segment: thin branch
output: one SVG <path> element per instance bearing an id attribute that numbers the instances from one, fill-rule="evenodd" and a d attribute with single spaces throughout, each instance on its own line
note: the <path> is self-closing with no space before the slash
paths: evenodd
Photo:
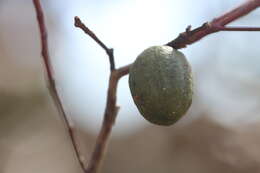
<path id="1" fill-rule="evenodd" d="M 118 74 L 118 78 L 119 78 L 123 76 L 128 74 L 131 66 L 133 65 L 131 64 L 129 64 L 127 65 L 117 69 Z"/>
<path id="2" fill-rule="evenodd" d="M 111 133 L 112 128 L 114 124 L 119 108 L 116 104 L 116 95 L 118 82 L 120 78 L 129 73 L 129 69 L 130 65 L 116 69 L 115 70 L 113 52 L 109 51 L 114 49 L 108 49 L 108 47 L 83 23 L 82 23 L 78 16 L 74 18 L 75 22 L 75 26 L 80 28 L 95 41 L 106 51 L 108 56 L 109 56 L 111 69 L 108 91 L 107 96 L 106 106 L 105 110 L 104 117 L 101 129 L 96 141 L 96 144 L 87 168 L 86 173 L 96 173 L 99 169 L 106 150 L 108 142 L 108 139 Z"/>
<path id="3" fill-rule="evenodd" d="M 109 82 L 109 86 L 107 96 L 106 106 L 102 126 L 99 134 L 97 138 L 95 147 L 88 165 L 86 173 L 96 173 L 100 169 L 102 161 L 104 157 L 108 143 L 108 140 L 111 133 L 112 128 L 115 122 L 119 108 L 116 104 L 116 97 L 118 82 L 120 78 L 129 73 L 129 68 L 128 66 L 117 69 L 111 72 Z"/>
<path id="4" fill-rule="evenodd" d="M 100 132 L 98 136 L 94 150 L 87 168 L 87 173 L 96 173 L 99 169 L 107 147 L 109 137 L 118 112 L 119 108 L 116 104 L 116 95 L 117 85 L 119 80 L 122 76 L 127 75 L 132 64 L 128 65 L 111 71 L 109 82 L 109 85 L 107 97 L 106 107 L 104 115 L 104 118 Z M 180 34 L 177 38 L 167 44 L 167 45 L 172 47 L 178 49 L 182 48 L 199 40 L 209 34 L 220 31 L 229 30 L 237 30 L 258 31 L 258 28 L 245 28 L 237 27 L 239 28 L 229 27 L 225 27 L 223 26 L 247 14 L 256 8 L 260 5 L 260 0 L 250 0 L 231 11 L 215 19 L 211 23 L 205 23 L 201 26 L 191 31 L 191 26 L 187 27 L 185 32 Z M 80 28 L 87 34 L 92 38 L 104 49 L 105 49 L 109 57 L 108 48 L 96 37 L 94 33 L 87 28 L 80 20 L 78 17 L 75 17 L 75 26 Z M 112 67 L 113 63 L 110 59 L 110 64 Z"/>
<path id="5" fill-rule="evenodd" d="M 260 31 L 260 27 L 228 27 L 218 26 L 218 27 L 216 25 L 216 29 L 217 27 L 220 32 L 221 31 Z"/>
<path id="6" fill-rule="evenodd" d="M 260 0 L 245 0 L 245 2 L 241 4 L 237 7 L 221 16 L 218 17 L 213 20 L 213 24 L 214 23 L 224 26 L 236 20 L 237 19 L 242 17 L 246 15 L 260 6 Z"/>
<path id="7" fill-rule="evenodd" d="M 119 110 L 119 108 L 116 104 L 116 97 L 118 81 L 120 80 L 120 78 L 128 74 L 130 65 L 129 65 L 122 67 L 111 72 L 110 76 L 108 92 L 107 97 L 106 107 L 104 115 L 104 118 L 101 130 L 97 139 L 95 148 L 90 161 L 87 169 L 87 173 L 94 173 L 98 172 L 107 147 L 109 137 L 113 126 L 115 122 L 116 117 Z"/>
<path id="8" fill-rule="evenodd" d="M 85 169 L 84 164 L 82 159 L 83 157 L 80 153 L 80 152 L 77 145 L 75 137 L 74 130 L 71 123 L 70 123 L 66 114 L 57 90 L 55 80 L 53 76 L 53 70 L 50 59 L 48 48 L 47 30 L 46 27 L 44 18 L 44 14 L 39 0 L 33 0 L 33 2 L 35 9 L 40 32 L 41 40 L 42 52 L 42 56 L 44 63 L 47 75 L 48 88 L 50 93 L 59 112 L 63 120 L 67 130 L 72 143 L 73 148 L 75 152 L 77 158 L 83 171 L 85 172 Z"/>
<path id="9" fill-rule="evenodd" d="M 193 30 L 192 31 L 190 25 L 186 31 L 180 34 L 177 38 L 170 42 L 165 45 L 167 45 L 172 47 L 176 49 L 185 48 L 186 46 L 196 42 L 197 41 L 210 34 L 220 31 L 236 31 L 236 28 L 232 27 L 229 28 L 224 26 L 233 21 L 245 15 L 254 10 L 260 6 L 260 0 L 247 0 L 247 1 L 236 8 L 215 19 L 210 22 L 205 23 L 201 26 Z M 255 28 L 249 29 L 249 27 L 243 29 L 241 28 L 240 27 L 240 31 L 259 31 L 259 30 Z M 237 31 L 239 30 L 237 27 Z"/>
<path id="10" fill-rule="evenodd" d="M 111 71 L 115 69 L 115 65 L 114 58 L 113 50 L 112 48 L 108 48 L 95 34 L 95 33 L 90 30 L 80 19 L 80 18 L 76 16 L 74 19 L 74 23 L 75 27 L 77 27 L 81 29 L 88 35 L 103 48 L 106 52 L 109 58 L 110 64 L 110 69 Z"/>
<path id="11" fill-rule="evenodd" d="M 72 142 L 82 169 L 87 173 L 96 173 L 99 169 L 107 147 L 109 137 L 118 112 L 119 108 L 116 104 L 116 95 L 118 82 L 123 76 L 128 74 L 131 64 L 127 65 L 127 66 L 116 69 L 114 61 L 113 49 L 109 49 L 89 28 L 84 25 L 78 17 L 75 17 L 75 26 L 80 28 L 101 46 L 106 52 L 109 57 L 111 73 L 110 72 L 109 86 L 107 95 L 106 110 L 105 108 L 104 119 L 102 125 L 101 130 L 98 136 L 94 150 L 87 168 L 85 171 L 84 167 L 84 163 L 80 160 L 80 155 L 78 151 L 72 131 L 70 127 L 59 98 L 55 85 L 48 53 L 47 42 L 47 35 L 44 23 L 43 16 L 39 2 L 36 0 L 34 0 L 35 7 L 37 12 L 37 16 L 41 33 L 42 41 L 42 53 L 44 60 L 45 64 L 50 87 L 50 91 L 56 103 L 58 108 L 60 109 L 68 127 Z M 248 0 L 243 4 L 233 10 L 215 19 L 211 22 L 204 23 L 203 25 L 195 29 L 191 30 L 191 26 L 188 26 L 185 32 L 180 34 L 177 38 L 167 44 L 167 45 L 177 49 L 183 48 L 190 44 L 194 43 L 199 40 L 208 35 L 215 32 L 228 30 L 233 31 L 237 30 L 258 31 L 257 27 L 249 29 L 250 28 L 232 27 L 225 27 L 225 25 L 247 14 L 253 10 L 260 6 L 260 0 Z"/>

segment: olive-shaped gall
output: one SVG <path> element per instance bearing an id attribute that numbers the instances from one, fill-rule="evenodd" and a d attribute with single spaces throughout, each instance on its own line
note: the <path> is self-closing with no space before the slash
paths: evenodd
<path id="1" fill-rule="evenodd" d="M 191 68 L 183 53 L 168 46 L 153 46 L 143 51 L 137 58 L 130 69 L 129 76 L 129 85 L 133 99 L 139 111 L 144 118 L 150 122 L 155 124 L 168 126 L 173 124 L 181 118 L 187 111 L 192 103 L 193 87 L 192 75 Z"/>

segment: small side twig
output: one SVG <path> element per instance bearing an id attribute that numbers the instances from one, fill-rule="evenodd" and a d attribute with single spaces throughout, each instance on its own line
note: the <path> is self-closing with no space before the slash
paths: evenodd
<path id="1" fill-rule="evenodd" d="M 85 167 L 82 159 L 83 157 L 80 153 L 75 137 L 74 129 L 73 128 L 72 123 L 70 123 L 66 114 L 57 90 L 55 80 L 53 74 L 53 70 L 50 59 L 48 45 L 47 35 L 47 31 L 45 23 L 44 14 L 39 0 L 33 0 L 33 2 L 35 9 L 40 32 L 41 39 L 42 55 L 43 60 L 47 75 L 48 88 L 54 102 L 63 120 L 68 132 L 69 136 L 71 140 L 72 144 L 74 150 L 78 161 L 83 171 L 85 172 Z"/>
<path id="2" fill-rule="evenodd" d="M 95 34 L 94 32 L 93 32 L 86 26 L 85 25 L 80 19 L 80 18 L 76 16 L 74 19 L 75 23 L 74 21 L 75 28 L 76 27 L 80 28 L 87 34 L 96 42 L 105 50 L 109 58 L 110 64 L 110 69 L 111 71 L 115 69 L 114 55 L 113 50 L 112 48 L 108 48 Z"/>
<path id="3" fill-rule="evenodd" d="M 102 160 L 103 157 L 105 153 L 107 144 L 108 144 L 108 140 L 118 112 L 119 108 L 116 104 L 116 99 L 117 85 L 120 78 L 129 73 L 129 69 L 130 65 L 116 69 L 115 66 L 114 61 L 114 57 L 112 49 L 108 49 L 106 45 L 83 23 L 82 22 L 79 18 L 80 17 L 74 17 L 75 26 L 81 29 L 95 41 L 106 51 L 110 61 L 111 71 L 109 81 L 109 85 L 107 95 L 106 107 L 105 110 L 104 117 L 101 129 L 96 141 L 96 144 L 87 167 L 86 173 L 93 173 L 97 172 L 100 167 Z"/>
<path id="4" fill-rule="evenodd" d="M 183 48 L 190 44 L 194 43 L 199 40 L 208 35 L 220 31 L 238 31 L 236 30 L 245 31 L 258 31 L 260 28 L 254 28 L 244 27 L 246 28 L 238 27 L 225 27 L 225 25 L 247 14 L 255 9 L 260 6 L 260 0 L 248 0 L 246 3 L 242 4 L 238 7 L 215 19 L 211 22 L 206 22 L 201 26 L 192 30 L 191 29 L 191 25 L 187 27 L 185 32 L 180 34 L 177 38 L 170 42 L 165 45 L 167 45 L 177 49 Z M 119 107 L 116 106 L 116 92 L 118 81 L 122 76 L 127 75 L 132 64 L 127 65 L 127 66 L 111 71 L 108 90 L 106 107 L 105 111 L 104 118 L 100 133 L 99 133 L 94 151 L 89 162 L 87 169 L 87 173 L 96 173 L 100 167 L 106 148 L 113 124 L 114 124 Z M 107 52 L 107 47 L 97 38 L 93 32 L 84 25 L 78 17 L 75 17 L 75 26 L 80 28 L 93 39 Z M 110 61 L 110 65 L 112 65 L 112 61 Z M 108 54 L 109 58 L 111 56 Z"/>
<path id="5" fill-rule="evenodd" d="M 102 127 L 97 139 L 93 154 L 91 156 L 87 169 L 84 168 L 84 164 L 80 158 L 80 154 L 75 141 L 72 128 L 70 125 L 63 108 L 56 87 L 54 78 L 53 78 L 49 55 L 48 53 L 47 36 L 46 28 L 44 22 L 43 13 L 40 5 L 39 0 L 33 0 L 35 7 L 41 35 L 42 47 L 42 54 L 46 69 L 49 82 L 49 89 L 55 102 L 57 107 L 60 111 L 63 117 L 68 128 L 72 143 L 76 153 L 77 157 L 82 168 L 85 173 L 96 173 L 100 167 L 106 148 L 110 134 L 118 112 L 119 108 L 116 104 L 116 95 L 118 82 L 123 76 L 128 74 L 131 64 L 124 67 L 118 68 L 116 70 L 114 59 L 113 49 L 109 49 L 89 28 L 84 25 L 78 17 L 75 17 L 75 26 L 80 28 L 101 46 L 106 52 L 109 58 L 110 66 L 111 73 L 110 74 L 106 105 Z M 215 19 L 210 22 L 206 22 L 201 26 L 192 30 L 191 31 L 191 26 L 188 26 L 185 32 L 181 33 L 177 38 L 170 42 L 165 45 L 167 45 L 177 49 L 183 48 L 190 44 L 194 43 L 199 40 L 210 34 L 220 31 L 259 31 L 259 28 L 241 27 L 226 27 L 227 24 L 247 14 L 255 9 L 260 6 L 260 0 L 248 0 L 236 8 Z"/>

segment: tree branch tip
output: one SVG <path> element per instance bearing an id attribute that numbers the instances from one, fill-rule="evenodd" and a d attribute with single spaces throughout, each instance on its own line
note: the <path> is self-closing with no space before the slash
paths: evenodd
<path id="1" fill-rule="evenodd" d="M 79 27 L 82 23 L 79 17 L 77 16 L 75 16 L 74 19 L 74 25 L 75 27 Z"/>
<path id="2" fill-rule="evenodd" d="M 43 46 L 42 50 L 43 52 L 42 54 L 46 64 L 47 74 L 48 80 L 49 78 L 48 86 L 51 95 L 52 95 L 58 109 L 60 109 L 61 113 L 64 117 L 75 152 L 78 161 L 84 173 L 97 173 L 102 161 L 106 148 L 113 124 L 115 123 L 116 117 L 120 107 L 116 105 L 116 92 L 118 84 L 118 80 L 129 73 L 130 68 L 132 64 L 127 65 L 119 68 L 115 68 L 114 57 L 112 48 L 108 48 L 81 20 L 78 16 L 74 16 L 74 26 L 81 29 L 88 35 L 97 43 L 104 49 L 109 57 L 110 65 L 111 72 L 110 73 L 111 80 L 109 83 L 109 87 L 108 91 L 107 98 L 106 108 L 104 116 L 104 122 L 97 140 L 95 148 L 90 160 L 90 163 L 86 165 L 84 164 L 85 160 L 84 156 L 80 152 L 75 139 L 73 127 L 74 126 L 73 122 L 68 120 L 58 94 L 53 75 L 53 72 L 49 63 L 49 59 L 47 43 L 47 37 L 44 32 L 47 34 L 43 18 L 44 13 L 41 9 L 40 0 L 32 0 L 35 4 L 39 26 L 40 26 L 41 37 Z M 176 39 L 166 44 L 167 45 L 176 49 L 184 48 L 188 45 L 193 44 L 207 35 L 220 31 L 244 31 L 248 30 L 253 31 L 259 31 L 260 28 L 225 27 L 229 23 L 247 14 L 251 11 L 255 9 L 260 6 L 260 0 L 247 0 L 245 3 L 227 13 L 219 17 L 214 19 L 210 22 L 207 22 L 196 28 L 192 29 L 191 25 L 187 26 L 185 31 L 179 35 Z"/>

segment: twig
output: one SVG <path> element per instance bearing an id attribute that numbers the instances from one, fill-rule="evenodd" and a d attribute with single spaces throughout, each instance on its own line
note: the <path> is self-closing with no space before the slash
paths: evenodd
<path id="1" fill-rule="evenodd" d="M 110 61 L 111 70 L 108 89 L 106 105 L 103 122 L 102 125 L 100 132 L 97 138 L 96 144 L 87 168 L 86 173 L 93 173 L 97 172 L 100 167 L 102 160 L 106 150 L 106 147 L 108 143 L 108 139 L 111 133 L 112 127 L 114 124 L 119 108 L 116 104 L 116 99 L 117 85 L 120 78 L 129 73 L 129 69 L 130 65 L 116 69 L 115 68 L 114 61 L 114 57 L 112 49 L 108 49 L 108 47 L 87 27 L 86 27 L 84 23 L 82 23 L 78 16 L 74 18 L 75 24 L 74 22 L 75 26 L 81 29 L 95 41 L 106 51 Z"/>
<path id="2" fill-rule="evenodd" d="M 191 44 L 212 33 L 220 31 L 238 31 L 236 30 L 245 31 L 257 31 L 260 29 L 258 28 L 227 27 L 223 27 L 227 24 L 247 14 L 258 7 L 260 4 L 260 0 L 250 0 L 245 3 L 225 14 L 215 19 L 209 23 L 205 23 L 201 26 L 191 31 L 191 26 L 187 27 L 185 32 L 180 34 L 177 38 L 170 42 L 165 44 L 172 47 L 178 49 L 186 47 L 186 45 Z M 127 66 L 111 71 L 108 90 L 106 107 L 104 117 L 103 123 L 99 134 L 97 140 L 95 148 L 90 161 L 87 168 L 87 173 L 96 173 L 100 167 L 107 145 L 109 137 L 119 109 L 116 105 L 116 92 L 118 81 L 122 76 L 127 75 L 132 64 L 127 65 Z M 94 33 L 83 24 L 78 17 L 75 17 L 75 26 L 80 28 L 93 39 L 107 52 L 108 48 L 96 37 Z M 110 65 L 112 66 L 114 61 L 110 61 Z M 111 56 L 109 53 L 108 55 L 110 58 Z"/>
<path id="3" fill-rule="evenodd" d="M 47 42 L 47 34 L 44 22 L 42 10 L 40 5 L 39 0 L 33 0 L 37 14 L 38 21 L 41 35 L 42 45 L 42 54 L 46 69 L 49 82 L 49 89 L 54 101 L 55 101 L 57 107 L 60 111 L 64 118 L 75 150 L 78 160 L 83 170 L 87 173 L 96 173 L 100 167 L 106 148 L 110 134 L 118 112 L 119 108 L 116 104 L 116 95 L 118 82 L 123 76 L 128 74 L 131 64 L 127 65 L 127 66 L 116 69 L 114 60 L 113 49 L 109 49 L 89 28 L 84 25 L 78 17 L 75 17 L 75 26 L 80 28 L 100 45 L 106 52 L 109 58 L 111 72 L 110 75 L 106 106 L 103 123 L 95 145 L 94 151 L 92 155 L 89 163 L 87 169 L 84 169 L 84 164 L 80 158 L 80 154 L 77 147 L 73 134 L 73 130 L 70 126 L 58 95 L 57 90 L 55 85 L 55 81 L 52 74 L 52 70 L 49 58 Z M 165 45 L 167 45 L 177 49 L 183 48 L 190 44 L 194 43 L 199 40 L 208 35 L 220 31 L 259 31 L 259 28 L 241 27 L 224 27 L 229 23 L 247 14 L 255 9 L 260 6 L 260 0 L 248 0 L 243 4 L 219 17 L 210 22 L 205 23 L 201 26 L 195 29 L 191 30 L 191 26 L 188 26 L 185 32 L 181 33 L 177 38 L 170 42 Z"/>
<path id="4" fill-rule="evenodd" d="M 44 14 L 39 0 L 33 0 L 33 2 L 35 9 L 40 32 L 41 40 L 42 52 L 42 56 L 44 63 L 47 75 L 48 88 L 54 102 L 63 120 L 67 130 L 72 143 L 73 148 L 75 152 L 76 156 L 83 171 L 85 172 L 85 169 L 81 154 L 78 148 L 75 137 L 74 130 L 71 123 L 70 123 L 66 114 L 57 90 L 55 80 L 53 74 L 53 70 L 50 59 L 48 48 L 47 31 L 44 18 Z"/>
<path id="5" fill-rule="evenodd" d="M 111 71 L 115 69 L 115 65 L 114 58 L 113 50 L 112 48 L 108 48 L 92 31 L 87 27 L 86 27 L 84 23 L 83 24 L 79 17 L 76 16 L 74 19 L 75 23 L 74 21 L 75 28 L 76 27 L 80 28 L 94 40 L 105 50 L 109 58 L 110 64 L 110 69 Z"/>
<path id="6" fill-rule="evenodd" d="M 219 31 L 260 31 L 260 27 L 230 27 L 216 26 Z"/>
<path id="7" fill-rule="evenodd" d="M 108 142 L 108 139 L 111 133 L 112 128 L 115 122 L 116 117 L 119 110 L 119 108 L 116 104 L 116 99 L 117 87 L 119 79 L 125 75 L 129 74 L 129 64 L 128 66 L 122 67 L 111 72 L 110 76 L 109 85 L 107 96 L 106 108 L 105 110 L 104 117 L 101 129 L 97 139 L 94 151 L 91 157 L 91 159 L 87 168 L 87 173 L 95 173 L 99 171 L 100 166 L 105 154 Z"/>
<path id="8" fill-rule="evenodd" d="M 172 47 L 176 49 L 184 48 L 188 45 L 194 43 L 199 40 L 208 35 L 219 31 L 259 31 L 259 28 L 255 28 L 245 27 L 244 28 L 240 27 L 226 27 L 224 26 L 239 18 L 247 14 L 255 9 L 260 6 L 260 0 L 247 0 L 247 1 L 236 8 L 215 19 L 210 22 L 205 23 L 201 26 L 193 30 L 192 31 L 190 26 L 189 25 L 189 29 L 179 35 L 177 38 L 170 42 L 165 45 L 167 45 Z"/>

